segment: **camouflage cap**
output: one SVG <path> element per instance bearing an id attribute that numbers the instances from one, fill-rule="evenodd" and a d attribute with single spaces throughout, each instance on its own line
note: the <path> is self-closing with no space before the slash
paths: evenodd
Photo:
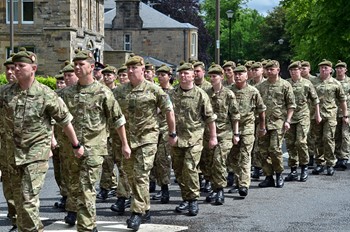
<path id="1" fill-rule="evenodd" d="M 324 59 L 317 65 L 320 66 L 327 66 L 332 67 L 332 62 L 328 60 Z"/>
<path id="2" fill-rule="evenodd" d="M 188 70 L 192 70 L 193 72 L 194 68 L 194 67 L 192 63 L 184 63 L 177 68 L 177 72 Z"/>
<path id="3" fill-rule="evenodd" d="M 271 60 L 261 59 L 261 63 L 264 68 L 265 68 L 266 64 Z"/>
<path id="4" fill-rule="evenodd" d="M 130 56 L 128 60 L 127 60 L 125 65 L 127 66 L 132 65 L 140 66 L 144 66 L 145 64 L 143 57 L 135 55 L 136 54 L 130 54 Z"/>
<path id="5" fill-rule="evenodd" d="M 342 60 L 338 60 L 337 64 L 335 65 L 336 69 L 338 67 L 342 67 L 347 68 L 347 64 L 346 63 L 341 61 Z"/>
<path id="6" fill-rule="evenodd" d="M 247 72 L 247 70 L 246 66 L 242 65 L 238 65 L 233 71 L 234 72 Z"/>
<path id="7" fill-rule="evenodd" d="M 279 62 L 276 60 L 270 60 L 266 63 L 265 68 L 279 68 L 280 66 Z"/>
<path id="8" fill-rule="evenodd" d="M 14 64 L 12 60 L 12 56 L 8 58 L 3 64 L 5 66 L 12 64 Z M 13 53 L 13 55 L 14 55 L 14 54 Z"/>
<path id="9" fill-rule="evenodd" d="M 79 60 L 94 60 L 94 57 L 92 52 L 88 50 L 75 50 L 75 55 L 73 59 L 73 62 Z"/>
<path id="10" fill-rule="evenodd" d="M 262 68 L 263 66 L 261 62 L 253 62 L 252 66 L 250 67 L 253 69 L 258 68 Z"/>
<path id="11" fill-rule="evenodd" d="M 154 71 L 155 69 L 154 65 L 152 63 L 146 62 L 145 66 L 145 70 L 149 70 Z"/>
<path id="12" fill-rule="evenodd" d="M 200 61 L 197 61 L 193 63 L 193 67 L 195 68 L 199 66 L 201 66 L 204 70 L 205 68 L 205 64 L 204 63 Z"/>
<path id="13" fill-rule="evenodd" d="M 117 68 L 113 66 L 107 65 L 106 65 L 104 69 L 101 71 L 103 75 L 105 73 L 110 73 L 117 74 Z"/>
<path id="14" fill-rule="evenodd" d="M 213 64 L 209 67 L 208 74 L 217 74 L 222 75 L 224 74 L 224 70 L 223 69 L 220 65 L 216 64 Z"/>
<path id="15" fill-rule="evenodd" d="M 236 66 L 235 62 L 231 61 L 224 61 L 224 66 L 223 64 L 222 68 L 230 67 L 235 68 Z"/>
<path id="16" fill-rule="evenodd" d="M 31 64 L 37 64 L 37 55 L 32 52 L 28 51 L 24 48 L 20 48 L 20 51 L 13 56 L 12 58 L 12 62 L 21 62 Z"/>
<path id="17" fill-rule="evenodd" d="M 156 70 L 157 74 L 159 72 L 164 72 L 170 74 L 172 73 L 172 69 L 171 68 L 164 64 L 163 64 Z"/>
<path id="18" fill-rule="evenodd" d="M 117 74 L 118 74 L 122 73 L 127 72 L 127 67 L 124 63 L 122 66 L 118 68 Z"/>
<path id="19" fill-rule="evenodd" d="M 306 61 L 301 60 L 303 61 L 301 61 L 301 66 L 304 67 L 311 67 L 310 62 Z"/>
<path id="20" fill-rule="evenodd" d="M 64 80 L 64 75 L 61 73 L 58 74 L 54 76 L 56 80 Z"/>
<path id="21" fill-rule="evenodd" d="M 252 65 L 254 62 L 255 61 L 249 60 L 245 62 L 244 66 L 248 69 L 250 69 Z"/>
<path id="22" fill-rule="evenodd" d="M 101 63 L 96 61 L 95 63 L 94 70 L 101 70 L 105 68 L 106 66 L 105 65 Z"/>
<path id="23" fill-rule="evenodd" d="M 295 61 L 293 62 L 288 66 L 288 70 L 294 68 L 301 68 L 301 62 L 299 61 Z"/>
<path id="24" fill-rule="evenodd" d="M 66 60 L 65 65 L 61 71 L 63 72 L 61 73 L 74 72 L 74 64 L 68 61 L 67 62 Z"/>

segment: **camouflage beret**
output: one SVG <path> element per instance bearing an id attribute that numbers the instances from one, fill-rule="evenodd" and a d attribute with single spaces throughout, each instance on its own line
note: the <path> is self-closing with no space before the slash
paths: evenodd
<path id="1" fill-rule="evenodd" d="M 317 65 L 320 66 L 327 66 L 332 67 L 332 62 L 325 59 L 324 59 Z"/>
<path id="2" fill-rule="evenodd" d="M 347 68 L 347 64 L 346 63 L 341 61 L 342 60 L 338 60 L 337 64 L 335 65 L 336 69 L 338 67 L 343 67 Z"/>
<path id="3" fill-rule="evenodd" d="M 311 67 L 310 62 L 306 61 L 301 60 L 303 61 L 301 61 L 301 66 L 304 67 Z"/>
<path id="4" fill-rule="evenodd" d="M 263 66 L 261 62 L 254 62 L 251 67 L 253 69 L 258 68 L 262 68 Z"/>
<path id="5" fill-rule="evenodd" d="M 105 73 L 110 73 L 117 74 L 117 68 L 116 68 L 113 66 L 106 65 L 106 67 L 101 71 L 103 75 Z"/>
<path id="6" fill-rule="evenodd" d="M 186 63 L 182 64 L 181 66 L 179 66 L 177 70 L 178 72 L 186 70 L 192 70 L 192 72 L 194 68 L 192 63 Z"/>
<path id="7" fill-rule="evenodd" d="M 158 72 L 164 72 L 170 74 L 172 73 L 172 69 L 164 64 L 163 64 L 155 71 Z"/>
<path id="8" fill-rule="evenodd" d="M 66 66 L 65 65 L 61 71 L 63 72 L 61 73 L 74 72 L 74 65 L 72 63 L 68 63 Z"/>
<path id="9" fill-rule="evenodd" d="M 255 61 L 249 60 L 245 62 L 244 66 L 248 69 L 250 69 L 252 65 L 254 62 Z"/>
<path id="10" fill-rule="evenodd" d="M 12 62 L 21 62 L 31 64 L 37 64 L 37 58 L 35 53 L 28 51 L 24 48 L 20 48 L 20 51 L 13 56 L 12 58 Z"/>
<path id="11" fill-rule="evenodd" d="M 14 64 L 12 60 L 12 57 L 8 58 L 3 64 L 5 66 L 12 64 Z"/>
<path id="12" fill-rule="evenodd" d="M 152 63 L 146 62 L 145 66 L 145 70 L 149 70 L 154 71 L 155 69 L 154 65 Z"/>
<path id="13" fill-rule="evenodd" d="M 95 63 L 94 70 L 101 70 L 105 68 L 106 66 L 101 63 L 96 61 Z"/>
<path id="14" fill-rule="evenodd" d="M 79 60 L 94 60 L 94 57 L 92 52 L 88 50 L 76 50 L 75 53 L 76 53 L 73 59 L 73 62 Z"/>
<path id="15" fill-rule="evenodd" d="M 292 68 L 301 68 L 301 62 L 299 61 L 294 61 L 296 62 L 292 62 L 288 67 L 288 70 Z"/>
<path id="16" fill-rule="evenodd" d="M 208 74 L 217 74 L 222 75 L 224 74 L 224 70 L 223 69 L 220 65 L 216 64 L 214 64 L 210 66 L 208 72 Z"/>
<path id="17" fill-rule="evenodd" d="M 122 73 L 127 72 L 127 66 L 123 64 L 122 66 L 118 68 L 117 74 L 118 74 Z"/>
<path id="18" fill-rule="evenodd" d="M 247 72 L 247 70 L 246 66 L 242 65 L 238 65 L 233 71 L 234 72 Z"/>
<path id="19" fill-rule="evenodd" d="M 200 66 L 204 67 L 202 68 L 205 69 L 205 64 L 204 63 L 200 61 L 196 61 L 193 65 L 194 68 Z"/>
<path id="20" fill-rule="evenodd" d="M 265 67 L 266 65 L 270 60 L 262 59 L 261 62 L 262 66 Z"/>
<path id="21" fill-rule="evenodd" d="M 223 68 L 230 67 L 235 68 L 236 66 L 235 62 L 231 61 L 226 61 L 222 67 Z"/>
<path id="22" fill-rule="evenodd" d="M 276 60 L 270 60 L 266 63 L 265 68 L 279 68 L 280 66 L 279 62 Z"/>
<path id="23" fill-rule="evenodd" d="M 56 80 L 63 80 L 64 79 L 64 75 L 61 73 L 59 74 L 58 74 L 54 76 Z"/>
<path id="24" fill-rule="evenodd" d="M 131 54 L 129 58 L 126 62 L 126 66 L 132 65 L 141 66 L 145 65 L 144 59 L 140 56 L 138 56 Z"/>

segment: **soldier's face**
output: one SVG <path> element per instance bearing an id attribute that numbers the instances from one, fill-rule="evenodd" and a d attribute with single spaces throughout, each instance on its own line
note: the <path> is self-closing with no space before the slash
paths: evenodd
<path id="1" fill-rule="evenodd" d="M 58 80 L 57 79 L 56 84 L 57 89 L 60 89 L 66 87 L 65 81 L 63 80 Z"/>
<path id="2" fill-rule="evenodd" d="M 94 69 L 93 72 L 93 74 L 97 81 L 98 79 L 98 81 L 101 80 L 103 78 L 102 69 Z"/>
<path id="3" fill-rule="evenodd" d="M 290 68 L 289 71 L 290 75 L 292 78 L 296 78 L 300 77 L 300 74 L 301 72 L 299 68 Z"/>
<path id="4" fill-rule="evenodd" d="M 194 68 L 195 81 L 196 80 L 202 80 L 204 78 L 205 74 L 205 72 L 202 67 L 198 66 Z"/>
<path id="5" fill-rule="evenodd" d="M 209 74 L 211 84 L 213 85 L 211 86 L 216 86 L 220 85 L 223 79 L 223 76 L 219 74 Z"/>
<path id="6" fill-rule="evenodd" d="M 263 74 L 263 68 L 253 68 L 252 70 L 252 74 L 253 78 L 261 77 Z"/>
<path id="7" fill-rule="evenodd" d="M 6 65 L 6 73 L 5 71 L 7 81 L 9 82 L 7 83 L 13 83 L 17 81 L 15 74 L 15 65 L 13 64 L 10 64 Z"/>
<path id="8" fill-rule="evenodd" d="M 235 77 L 234 76 L 233 69 L 232 67 L 226 67 L 224 68 L 224 72 L 226 76 L 226 77 L 231 78 Z"/>
<path id="9" fill-rule="evenodd" d="M 71 86 L 77 83 L 78 79 L 78 78 L 75 74 L 74 72 L 65 72 L 64 75 L 64 79 L 66 86 Z"/>
<path id="10" fill-rule="evenodd" d="M 326 65 L 323 65 L 319 67 L 320 77 L 322 78 L 326 78 L 331 75 L 332 71 L 332 68 Z"/>
<path id="11" fill-rule="evenodd" d="M 276 77 L 277 77 L 279 73 L 280 69 L 275 67 L 269 67 L 271 68 L 267 68 L 267 76 L 269 77 L 273 77 L 271 78 Z"/>
<path id="12" fill-rule="evenodd" d="M 119 72 L 118 77 L 120 84 L 125 84 L 131 81 L 129 80 L 127 72 L 121 72 L 123 73 L 120 73 Z"/>
<path id="13" fill-rule="evenodd" d="M 190 86 L 193 85 L 194 79 L 194 72 L 191 70 L 184 70 L 179 72 L 179 79 L 180 77 L 179 82 L 181 87 L 185 87 L 185 88 Z"/>
<path id="14" fill-rule="evenodd" d="M 34 64 L 30 64 L 22 62 L 16 62 L 15 65 L 15 75 L 19 83 L 20 82 L 30 81 L 32 78 L 33 77 L 34 79 L 34 75 L 37 69 L 37 66 Z"/>
<path id="15" fill-rule="evenodd" d="M 154 72 L 151 70 L 146 70 L 145 73 L 145 79 L 152 82 L 155 80 L 153 80 L 154 76 Z"/>
<path id="16" fill-rule="evenodd" d="M 161 86 L 165 86 L 169 83 L 170 77 L 168 73 L 164 72 L 159 72 L 157 76 L 158 76 L 159 82 Z"/>
<path id="17" fill-rule="evenodd" d="M 129 65 L 128 67 L 127 65 L 127 70 L 128 76 L 130 81 L 133 86 L 136 86 L 144 80 L 144 73 L 145 67 L 143 66 L 133 65 Z"/>
<path id="18" fill-rule="evenodd" d="M 336 70 L 336 75 L 339 76 L 345 76 L 347 69 L 344 67 L 338 67 L 334 70 Z"/>
<path id="19" fill-rule="evenodd" d="M 74 71 L 76 75 L 79 79 L 85 78 L 87 76 L 91 75 L 93 72 L 94 66 L 95 65 L 90 63 L 86 60 L 76 60 L 78 61 L 74 61 Z"/>
<path id="20" fill-rule="evenodd" d="M 114 73 L 104 73 L 103 75 L 104 81 L 106 85 L 111 84 L 116 80 L 116 77 Z"/>
<path id="21" fill-rule="evenodd" d="M 301 67 L 301 75 L 304 77 L 308 76 L 310 72 L 310 67 L 304 66 L 306 67 Z"/>
<path id="22" fill-rule="evenodd" d="M 247 81 L 248 77 L 248 76 L 247 72 L 235 72 L 234 75 L 234 79 L 236 84 L 243 84 Z"/>

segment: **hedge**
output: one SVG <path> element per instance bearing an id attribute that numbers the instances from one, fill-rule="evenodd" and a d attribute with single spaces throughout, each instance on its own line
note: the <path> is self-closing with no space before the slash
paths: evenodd
<path id="1" fill-rule="evenodd" d="M 50 87 L 52 89 L 56 89 L 56 79 L 54 77 L 50 77 L 36 76 L 36 78 L 38 81 L 39 82 Z M 4 73 L 3 73 L 1 74 L 0 75 L 0 82 L 1 86 L 2 84 L 6 84 L 7 82 L 6 78 Z"/>

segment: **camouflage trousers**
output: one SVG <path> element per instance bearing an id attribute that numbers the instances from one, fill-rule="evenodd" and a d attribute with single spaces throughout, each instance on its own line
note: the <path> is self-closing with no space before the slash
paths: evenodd
<path id="1" fill-rule="evenodd" d="M 120 197 L 124 198 L 129 198 L 131 194 L 131 190 L 126 173 L 124 167 L 123 163 L 124 157 L 121 151 L 121 145 L 116 142 L 113 142 L 113 151 L 114 157 L 117 167 L 118 174 L 117 177 L 117 186 L 116 195 L 119 199 Z"/>
<path id="2" fill-rule="evenodd" d="M 208 168 L 205 168 L 205 174 L 209 179 L 212 185 L 212 189 L 215 191 L 222 188 L 226 187 L 227 183 L 227 168 L 226 164 L 228 156 L 232 147 L 232 140 L 220 140 L 217 146 L 213 149 L 209 149 L 208 140 L 204 141 L 204 147 L 201 155 L 206 157 L 205 162 L 205 166 Z"/>
<path id="3" fill-rule="evenodd" d="M 339 117 L 337 119 L 337 124 L 335 134 L 335 154 L 337 159 L 349 159 L 350 149 L 350 126 L 343 123 L 343 119 Z"/>
<path id="4" fill-rule="evenodd" d="M 157 152 L 155 156 L 155 160 L 154 165 L 152 169 L 151 174 L 153 173 L 156 181 L 159 186 L 166 185 L 170 184 L 171 163 L 170 150 L 170 146 L 168 143 L 168 133 L 166 132 L 164 133 L 160 133 L 159 138 L 157 149 Z"/>
<path id="5" fill-rule="evenodd" d="M 264 136 L 260 137 L 259 138 L 259 149 L 261 156 L 262 166 L 264 173 L 266 176 L 270 176 L 274 175 L 274 172 L 278 173 L 282 173 L 284 171 L 283 160 L 282 146 L 284 135 L 282 129 L 277 129 L 275 130 L 268 130 L 266 134 Z"/>
<path id="6" fill-rule="evenodd" d="M 309 157 L 310 158 L 311 156 L 314 157 L 316 148 L 315 142 L 315 138 L 313 134 L 313 129 L 316 125 L 316 121 L 314 120 L 310 120 L 310 126 L 307 137 L 307 141 Z"/>
<path id="7" fill-rule="evenodd" d="M 131 189 L 133 197 L 130 211 L 136 213 L 143 213 L 150 209 L 149 181 L 149 177 L 151 169 L 152 169 L 157 149 L 157 144 L 146 144 L 139 147 L 132 149 L 131 154 L 131 159 L 123 159 L 123 166 L 127 176 Z"/>
<path id="8" fill-rule="evenodd" d="M 64 151 L 63 145 L 52 150 L 53 156 L 52 156 L 54 172 L 54 176 L 57 184 L 60 190 L 60 195 L 62 196 L 66 196 L 68 195 L 67 184 L 68 174 L 67 176 L 68 171 L 66 159 L 67 155 Z"/>
<path id="9" fill-rule="evenodd" d="M 116 188 L 118 184 L 117 175 L 115 168 L 115 158 L 112 149 L 112 145 L 110 141 L 108 139 L 108 143 L 107 145 L 108 149 L 108 153 L 105 157 L 104 155 L 104 160 L 102 166 L 102 170 L 100 182 L 100 188 L 106 189 L 108 190 L 112 188 Z"/>
<path id="10" fill-rule="evenodd" d="M 78 172 L 79 170 L 79 162 L 80 162 L 79 158 L 75 157 L 72 148 L 67 148 L 67 152 L 70 149 L 69 153 L 64 157 L 63 162 L 61 170 L 63 170 L 62 174 L 66 180 L 67 194 L 67 198 L 65 207 L 66 211 L 75 212 L 77 212 L 77 196 L 75 193 L 79 191 L 79 187 L 80 183 L 79 179 L 72 175 L 72 172 Z"/>
<path id="11" fill-rule="evenodd" d="M 39 217 L 39 209 L 40 205 L 39 196 L 41 190 L 43 186 L 45 177 L 48 169 L 49 168 L 48 161 L 38 161 L 18 166 L 12 166 L 15 174 L 11 176 L 12 180 L 13 193 L 15 205 L 17 213 L 17 223 L 18 231 L 25 232 L 39 231 L 42 232 L 44 227 Z"/>
<path id="12" fill-rule="evenodd" d="M 231 151 L 229 155 L 229 161 L 230 165 L 234 171 L 238 186 L 239 187 L 245 187 L 249 188 L 251 181 L 251 154 L 254 144 L 255 137 L 254 134 L 247 134 L 243 135 L 244 134 L 240 135 L 240 140 L 238 144 L 237 145 L 233 145 Z"/>
<path id="13" fill-rule="evenodd" d="M 258 136 L 259 124 L 257 123 L 255 123 L 255 138 L 252 151 L 252 155 L 251 162 L 253 167 L 261 168 L 262 167 L 261 162 L 261 155 L 259 149 L 258 140 L 259 140 Z"/>
<path id="14" fill-rule="evenodd" d="M 12 166 L 7 164 L 5 165 L 2 164 L 0 168 L 1 172 L 2 172 L 1 176 L 2 180 L 2 185 L 4 197 L 5 197 L 8 209 L 8 215 L 12 223 L 12 225 L 16 225 L 16 221 L 17 215 L 14 201 L 13 190 L 14 192 L 13 185 L 12 176 L 16 174 Z"/>
<path id="15" fill-rule="evenodd" d="M 336 161 L 336 158 L 334 153 L 335 147 L 335 130 L 337 122 L 336 119 L 331 119 L 323 118 L 323 120 L 318 124 L 315 123 L 312 134 L 314 135 L 316 144 L 315 157 L 315 161 L 317 165 L 321 165 L 334 166 Z"/>
<path id="16" fill-rule="evenodd" d="M 291 167 L 295 167 L 299 166 L 306 165 L 309 163 L 309 155 L 308 151 L 307 138 L 310 125 L 309 120 L 307 119 L 297 123 L 290 124 L 290 129 L 286 132 L 285 137 L 286 145 L 289 156 L 288 161 L 288 166 Z"/>
<path id="17" fill-rule="evenodd" d="M 200 188 L 199 184 L 198 171 L 197 167 L 199 163 L 203 146 L 202 140 L 199 140 L 198 143 L 193 146 L 189 147 L 172 147 L 172 163 L 173 169 L 181 191 L 182 200 L 186 201 L 198 199 L 200 196 Z"/>
<path id="18" fill-rule="evenodd" d="M 97 181 L 100 176 L 101 167 L 104 159 L 102 154 L 108 152 L 104 149 L 96 148 L 88 148 L 85 146 L 84 156 L 80 158 L 75 160 L 76 166 L 71 171 L 71 179 L 74 180 L 74 191 L 72 191 L 73 199 L 77 199 L 77 231 L 92 231 L 95 226 L 96 228 L 96 194 L 95 185 Z"/>

